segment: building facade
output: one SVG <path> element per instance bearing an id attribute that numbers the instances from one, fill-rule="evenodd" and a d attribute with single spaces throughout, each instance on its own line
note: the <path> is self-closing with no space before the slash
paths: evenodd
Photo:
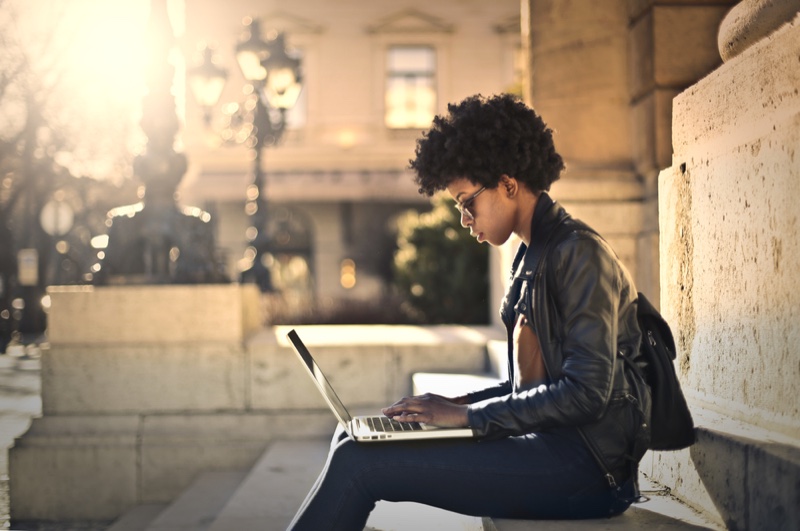
<path id="1" fill-rule="evenodd" d="M 270 31 L 284 32 L 289 47 L 302 58 L 303 91 L 297 104 L 288 116 L 288 129 L 281 143 L 263 151 L 269 234 L 273 247 L 263 260 L 286 304 L 310 302 L 321 309 L 343 300 L 367 300 L 383 296 L 390 282 L 395 238 L 394 219 L 408 209 L 426 210 L 430 202 L 417 191 L 407 167 L 421 132 L 429 127 L 434 114 L 446 112 L 447 104 L 477 93 L 486 95 L 520 90 L 520 10 L 518 0 L 489 2 L 454 0 L 438 2 L 365 2 L 357 0 L 243 1 L 186 3 L 184 34 L 179 37 L 188 66 L 197 59 L 196 47 L 201 41 L 215 45 L 218 64 L 228 70 L 228 79 L 220 101 L 210 112 L 210 126 L 203 123 L 203 111 L 187 91 L 183 140 L 191 166 L 180 188 L 181 203 L 200 206 L 215 214 L 218 245 L 231 278 L 250 266 L 246 233 L 250 222 L 245 212 L 246 194 L 254 172 L 253 150 L 235 141 L 237 134 L 246 139 L 248 123 L 230 127 L 233 112 L 246 108 L 249 96 L 242 91 L 247 84 L 235 63 L 234 49 L 242 34 L 245 15 L 259 21 L 265 38 Z"/>

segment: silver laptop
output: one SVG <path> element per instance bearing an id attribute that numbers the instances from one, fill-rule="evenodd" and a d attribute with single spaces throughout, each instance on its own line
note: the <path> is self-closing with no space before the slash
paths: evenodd
<path id="1" fill-rule="evenodd" d="M 395 421 L 385 416 L 351 416 L 320 369 L 308 350 L 299 337 L 295 330 L 291 330 L 287 336 L 300 360 L 333 413 L 352 439 L 364 442 L 373 442 L 441 438 L 471 438 L 473 434 L 471 428 L 442 428 L 430 426 L 420 423 L 408 423 Z"/>

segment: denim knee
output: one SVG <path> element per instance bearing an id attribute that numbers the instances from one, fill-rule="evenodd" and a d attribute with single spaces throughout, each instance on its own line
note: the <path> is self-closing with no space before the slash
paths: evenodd
<path id="1" fill-rule="evenodd" d="M 354 441 L 345 435 L 345 437 L 337 439 L 335 435 L 331 447 L 331 451 L 329 459 L 329 465 L 330 473 L 338 473 L 350 471 L 354 472 L 363 466 L 364 456 L 364 451 L 363 444 Z"/>

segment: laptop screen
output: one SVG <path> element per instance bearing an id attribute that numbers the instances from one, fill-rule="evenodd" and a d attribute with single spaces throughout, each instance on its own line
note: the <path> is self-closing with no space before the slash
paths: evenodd
<path id="1" fill-rule="evenodd" d="M 342 402 L 336 394 L 329 382 L 299 337 L 295 330 L 291 330 L 287 335 L 287 337 L 293 345 L 295 351 L 308 371 L 324 398 L 327 402 L 342 425 L 347 427 L 352 418 Z"/>

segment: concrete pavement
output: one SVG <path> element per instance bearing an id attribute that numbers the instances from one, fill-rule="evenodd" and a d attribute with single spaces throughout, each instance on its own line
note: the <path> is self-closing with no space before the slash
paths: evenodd
<path id="1" fill-rule="evenodd" d="M 39 353 L 37 348 L 33 347 L 26 350 L 20 346 L 9 346 L 7 354 L 0 354 L 0 528 L 5 529 L 9 524 L 9 507 L 8 448 L 12 445 L 14 438 L 28 429 L 31 417 L 41 415 L 41 391 Z"/>
<path id="2" fill-rule="evenodd" d="M 27 347 L 11 346 L 5 354 L 0 354 L 0 529 L 9 529 L 10 523 L 9 500 L 8 448 L 13 444 L 15 438 L 27 430 L 33 417 L 40 416 L 42 410 L 40 349 L 35 344 Z M 55 523 L 33 523 L 14 526 L 13 531 L 103 531 L 107 525 L 90 522 L 74 522 L 69 524 Z"/>

